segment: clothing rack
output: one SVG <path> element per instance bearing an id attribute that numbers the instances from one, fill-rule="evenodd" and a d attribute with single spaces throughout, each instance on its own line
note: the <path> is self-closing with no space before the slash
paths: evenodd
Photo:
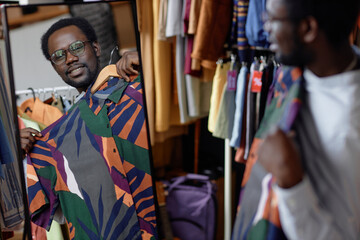
<path id="1" fill-rule="evenodd" d="M 232 149 L 230 145 L 230 139 L 226 138 L 225 140 L 224 138 L 224 240 L 230 240 L 232 231 L 231 232 L 232 224 L 232 191 L 231 193 L 232 187 L 232 181 L 231 183 L 232 175 L 231 167 L 232 165 Z M 235 63 L 236 61 L 236 55 L 234 54 L 229 54 L 231 55 L 225 58 L 219 58 L 216 63 L 217 64 L 221 64 L 221 65 L 228 62 L 232 62 Z"/>
<path id="2" fill-rule="evenodd" d="M 17 90 L 15 91 L 17 102 L 17 103 L 21 103 L 30 97 L 37 97 L 42 101 L 44 101 L 49 98 L 53 96 L 56 98 L 60 95 L 64 100 L 66 99 L 70 101 L 70 103 L 74 103 L 75 99 L 79 94 L 79 93 L 76 88 L 69 86 L 59 86 L 57 87 L 34 88 L 29 88 L 25 90 Z"/>
<path id="3" fill-rule="evenodd" d="M 224 160 L 224 240 L 230 240 L 232 231 L 231 232 L 232 226 L 232 191 L 231 193 L 232 185 L 232 181 L 231 183 L 232 175 L 232 154 L 232 150 L 230 146 L 230 140 L 227 138 L 224 143 L 224 149 L 225 153 Z"/>
<path id="4" fill-rule="evenodd" d="M 233 213 L 232 204 L 233 195 L 232 190 L 232 163 L 233 159 L 232 148 L 230 145 L 230 139 L 226 138 L 224 142 L 224 203 L 224 240 L 230 240 L 232 232 L 232 218 L 233 220 L 232 211 Z M 252 61 L 257 60 L 265 62 L 273 61 L 274 65 L 279 65 L 276 63 L 274 53 L 267 48 L 257 47 L 252 48 L 254 55 Z M 231 56 L 226 58 L 222 58 L 218 59 L 217 64 L 223 64 L 230 61 L 236 63 L 237 59 L 235 54 L 231 54 Z M 252 62 L 241 61 L 241 66 L 246 66 L 250 67 Z"/>
<path id="5" fill-rule="evenodd" d="M 41 93 L 45 93 L 61 91 L 71 91 L 76 90 L 76 88 L 69 86 L 59 86 L 61 87 L 46 88 L 42 88 L 34 89 L 30 88 L 25 90 L 16 90 L 15 93 L 17 95 L 26 95 L 35 93 L 39 94 Z"/>

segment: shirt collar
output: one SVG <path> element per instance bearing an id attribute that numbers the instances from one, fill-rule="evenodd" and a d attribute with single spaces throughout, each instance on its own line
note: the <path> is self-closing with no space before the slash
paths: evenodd
<path id="1" fill-rule="evenodd" d="M 82 100 L 86 101 L 89 107 L 95 114 L 98 113 L 99 108 L 101 109 L 104 105 L 107 100 L 109 100 L 115 103 L 119 102 L 122 95 L 128 84 L 124 79 L 115 77 L 112 77 L 99 88 L 101 89 L 97 90 L 94 94 L 91 94 L 91 86 L 93 85 L 90 85 L 84 94 L 79 101 Z"/>

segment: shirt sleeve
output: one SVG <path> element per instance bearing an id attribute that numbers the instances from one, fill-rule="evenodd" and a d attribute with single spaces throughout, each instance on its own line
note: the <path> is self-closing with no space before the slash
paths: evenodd
<path id="1" fill-rule="evenodd" d="M 56 181 L 56 170 L 52 163 L 54 162 L 52 156 L 50 149 L 46 147 L 46 143 L 38 140 L 33 149 L 31 154 L 27 156 L 27 183 L 29 206 L 31 220 L 36 224 L 48 230 L 50 229 L 50 226 L 59 203 L 57 196 L 54 192 L 52 187 Z"/>
<path id="2" fill-rule="evenodd" d="M 302 182 L 289 189 L 280 188 L 280 187 L 274 184 L 273 188 L 278 198 L 278 202 L 281 224 L 286 236 L 290 239 L 342 239 L 342 238 L 338 229 L 335 225 L 332 216 L 322 208 L 312 187 L 309 179 L 306 175 L 302 181 Z"/>

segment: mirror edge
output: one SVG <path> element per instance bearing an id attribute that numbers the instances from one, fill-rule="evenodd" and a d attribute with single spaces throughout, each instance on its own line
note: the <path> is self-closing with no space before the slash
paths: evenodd
<path id="1" fill-rule="evenodd" d="M 25 218 L 24 220 L 23 239 L 32 239 L 31 230 L 30 216 L 29 207 L 27 196 L 26 183 L 24 168 L 22 159 L 20 138 L 20 134 L 18 126 L 17 111 L 16 105 L 15 88 L 15 84 L 14 79 L 12 62 L 10 46 L 10 38 L 9 33 L 7 12 L 6 9 L 14 5 L 5 4 L 1 6 L 1 14 L 5 44 L 6 50 L 4 54 L 6 54 L 6 58 L 8 66 L 8 78 L 10 86 L 11 96 L 11 102 L 13 113 L 12 112 L 13 117 L 13 121 L 15 125 L 14 130 L 15 128 L 16 143 L 17 155 L 16 157 L 20 174 L 23 204 L 24 204 L 24 214 Z"/>
<path id="2" fill-rule="evenodd" d="M 143 95 L 143 105 L 145 114 L 146 122 L 147 136 L 149 153 L 149 157 L 153 190 L 154 201 L 156 217 L 156 227 L 158 238 L 162 235 L 160 235 L 160 230 L 159 223 L 160 215 L 158 201 L 157 196 L 155 176 L 153 156 L 150 135 L 150 129 L 149 122 L 147 105 L 145 88 L 146 88 L 144 80 L 143 71 L 142 58 L 141 51 L 140 34 L 138 26 L 137 9 L 137 0 L 130 0 L 132 8 L 132 14 L 133 18 L 137 49 L 139 60 L 139 69 L 141 82 L 142 84 L 143 92 L 142 97 Z"/>
<path id="3" fill-rule="evenodd" d="M 20 134 L 18 125 L 15 90 L 15 86 L 10 44 L 9 28 L 8 23 L 7 8 L 16 7 L 22 7 L 22 5 L 16 4 L 2 4 L 0 7 L 4 36 L 6 51 L 4 52 L 8 66 L 8 78 L 10 83 L 11 99 L 15 129 L 16 142 L 18 166 L 20 172 L 21 184 L 22 194 L 24 206 L 24 213 L 25 219 L 23 235 L 23 239 L 32 239 L 30 217 L 29 206 L 27 197 L 26 182 L 24 170 L 24 167 L 21 160 L 22 156 L 21 151 Z M 135 33 L 136 43 L 140 67 L 139 65 L 140 78 L 143 90 L 143 104 L 146 122 L 147 136 L 149 157 L 152 182 L 156 219 L 156 228 L 158 237 L 160 236 L 159 227 L 159 219 L 160 219 L 156 188 L 156 184 L 155 182 L 153 156 L 150 135 L 150 133 L 145 89 L 146 87 L 144 81 L 141 52 L 140 35 L 138 27 L 137 10 L 136 0 L 128 0 L 131 4 L 133 21 L 135 29 Z M 70 1 L 72 2 L 54 3 L 49 2 L 37 4 L 29 4 L 28 6 L 56 5 L 63 4 L 70 5 L 74 4 L 87 3 L 82 1 Z M 116 0 L 110 0 L 110 2 L 116 2 Z"/>

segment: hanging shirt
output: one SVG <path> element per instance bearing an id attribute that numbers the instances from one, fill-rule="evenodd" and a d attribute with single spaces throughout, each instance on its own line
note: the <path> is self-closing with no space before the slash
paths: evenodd
<path id="1" fill-rule="evenodd" d="M 28 159 L 28 187 L 31 218 L 35 223 L 48 229 L 53 219 L 55 211 L 60 207 L 65 217 L 70 233 L 70 239 L 152 239 L 156 238 L 156 220 L 150 166 L 145 115 L 143 103 L 142 89 L 139 76 L 129 84 L 122 79 L 114 78 L 105 83 L 96 93 L 92 95 L 90 89 L 86 93 L 63 117 L 42 132 L 43 137 L 38 139 Z"/>
<path id="2" fill-rule="evenodd" d="M 166 0 L 160 0 L 159 13 L 158 33 L 158 40 L 167 41 L 166 32 L 167 13 L 168 7 L 168 1 Z"/>
<path id="3" fill-rule="evenodd" d="M 167 17 L 166 26 L 166 33 L 165 33 L 167 38 L 179 35 L 183 33 L 183 26 L 182 22 L 183 16 L 183 1 L 185 0 L 169 0 L 168 3 Z"/>
<path id="4" fill-rule="evenodd" d="M 238 68 L 234 58 L 230 63 L 230 68 L 227 73 L 227 77 L 226 82 L 224 86 L 220 101 L 219 108 L 217 116 L 214 130 L 212 135 L 219 138 L 226 139 L 231 139 L 232 130 L 235 112 L 235 94 L 234 87 L 236 90 L 236 86 L 233 86 L 234 82 L 233 82 L 235 78 L 231 76 L 238 73 Z"/>
<path id="5" fill-rule="evenodd" d="M 259 116 L 259 123 L 260 123 L 263 117 L 267 104 L 268 94 L 270 90 L 270 88 L 273 82 L 274 70 L 274 64 L 271 62 L 269 62 L 265 67 L 263 71 L 262 78 L 261 80 L 262 84 L 260 96 Z"/>
<path id="6" fill-rule="evenodd" d="M 185 12 L 180 10 L 185 8 L 186 1 L 179 1 L 169 1 L 169 9 L 168 16 L 172 16 L 167 18 L 167 37 L 176 36 L 175 62 L 176 83 L 177 95 L 177 99 L 179 107 L 179 111 L 180 121 L 183 124 L 187 123 L 193 119 L 189 116 L 188 109 L 190 105 L 188 101 L 187 96 L 184 71 L 185 55 L 185 39 L 182 33 L 183 27 L 183 16 Z"/>
<path id="7" fill-rule="evenodd" d="M 59 109 L 53 106 L 46 104 L 43 102 L 38 98 L 30 98 L 26 100 L 21 104 L 20 109 L 24 112 L 32 119 L 46 125 L 47 126 L 49 125 L 61 117 L 63 114 Z"/>
<path id="8" fill-rule="evenodd" d="M 36 122 L 25 118 L 19 117 L 19 118 L 22 122 L 24 125 L 23 129 L 24 128 L 29 128 L 27 127 L 34 129 L 38 131 L 41 131 L 41 129 L 38 123 Z M 20 129 L 22 129 L 21 127 Z"/>
<path id="9" fill-rule="evenodd" d="M 199 19 L 200 13 L 201 4 L 201 0 L 191 0 L 191 3 L 189 17 L 189 25 L 187 31 L 188 34 L 196 34 L 197 27 Z"/>
<path id="10" fill-rule="evenodd" d="M 246 93 L 246 84 L 248 80 L 248 68 L 245 64 L 241 69 L 239 74 L 238 75 L 237 85 L 236 96 L 235 104 L 236 106 L 234 120 L 234 125 L 232 130 L 232 134 L 230 144 L 230 146 L 238 148 L 239 146 L 240 148 L 240 143 L 242 134 L 243 118 L 245 110 L 244 105 Z"/>
<path id="11" fill-rule="evenodd" d="M 225 43 L 231 24 L 232 1 L 228 0 L 202 0 L 201 5 L 199 19 L 196 31 L 196 39 L 194 43 L 194 48 L 191 57 L 201 63 L 201 66 L 208 69 L 216 69 L 216 62 L 223 54 L 223 47 Z"/>
<path id="12" fill-rule="evenodd" d="M 257 93 L 252 91 L 252 88 L 254 80 L 254 76 L 256 71 L 259 71 L 260 65 L 258 61 L 258 59 L 251 64 L 250 71 L 250 77 L 247 91 L 247 95 L 246 116 L 246 136 L 244 154 L 244 159 L 248 158 L 250 152 L 250 148 L 256 131 L 256 103 Z"/>
<path id="13" fill-rule="evenodd" d="M 255 47 L 269 48 L 268 36 L 268 33 L 263 29 L 264 23 L 262 19 L 261 20 L 262 14 L 262 13 L 266 11 L 266 0 L 260 0 L 258 1 L 249 1 L 248 13 L 246 23 L 246 36 L 248 40 L 249 45 Z"/>
<path id="14" fill-rule="evenodd" d="M 159 41 L 157 38 L 158 26 L 159 8 L 160 0 L 152 1 L 154 34 L 153 39 L 154 43 L 153 48 L 153 58 L 155 87 L 155 96 L 154 94 L 156 112 L 155 113 L 155 132 L 165 132 L 170 129 L 171 121 L 171 116 L 173 112 L 178 111 L 177 106 L 173 103 L 172 96 L 173 89 L 172 86 L 172 71 L 173 67 L 172 54 L 172 47 L 171 42 L 165 41 Z"/>
<path id="15" fill-rule="evenodd" d="M 218 115 L 221 98 L 223 91 L 225 85 L 227 80 L 227 73 L 230 68 L 230 62 L 229 62 L 222 64 L 218 64 L 216 70 L 213 81 L 212 85 L 212 89 L 210 102 L 210 106 L 208 122 L 208 128 L 209 132 L 213 133 L 215 128 L 217 117 Z"/>
<path id="16" fill-rule="evenodd" d="M 43 130 L 48 126 L 44 124 L 34 120 L 25 113 L 21 113 L 20 111 L 20 115 L 18 115 L 23 121 L 24 119 L 24 124 L 25 122 L 25 121 L 29 121 L 28 123 L 32 122 L 32 127 L 31 124 L 26 125 L 25 123 L 26 128 L 27 127 L 30 127 L 35 129 L 37 130 L 39 128 L 41 132 Z"/>

